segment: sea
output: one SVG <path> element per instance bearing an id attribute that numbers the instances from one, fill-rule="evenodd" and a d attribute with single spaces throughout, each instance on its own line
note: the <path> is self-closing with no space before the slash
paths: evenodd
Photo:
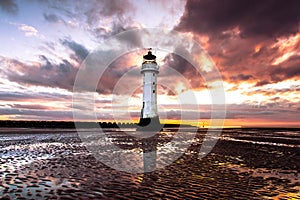
<path id="1" fill-rule="evenodd" d="M 131 129 L 59 129 L 21 128 L 0 128 L 0 199 L 300 199 L 300 128 L 235 128 L 213 129 L 166 128 L 157 133 L 141 133 Z"/>

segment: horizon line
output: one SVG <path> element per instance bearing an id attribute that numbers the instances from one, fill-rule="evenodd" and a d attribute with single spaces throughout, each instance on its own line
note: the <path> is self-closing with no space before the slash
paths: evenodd
<path id="1" fill-rule="evenodd" d="M 207 125 L 203 126 L 199 123 L 198 125 L 189 123 L 181 123 L 172 121 L 170 122 L 165 123 L 165 121 L 169 121 L 168 120 L 164 120 L 163 119 L 164 123 L 161 124 L 183 125 L 188 125 L 195 126 L 199 128 L 300 128 L 300 126 L 299 125 L 285 126 L 278 125 L 274 124 L 275 125 L 269 125 L 269 124 L 265 126 L 261 125 L 229 125 L 217 126 L 213 126 Z M 62 120 L 26 120 L 22 119 L 18 120 L 6 119 L 5 120 L 1 119 L 0 122 L 39 122 L 52 123 L 50 122 L 59 123 L 78 123 L 76 122 L 83 123 L 103 123 L 122 124 L 136 124 L 139 122 L 130 121 L 132 122 L 126 121 L 116 121 L 112 120 L 94 121 L 86 121 Z"/>

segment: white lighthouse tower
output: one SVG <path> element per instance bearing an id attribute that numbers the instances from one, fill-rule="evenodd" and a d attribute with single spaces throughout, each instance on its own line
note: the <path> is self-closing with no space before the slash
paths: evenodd
<path id="1" fill-rule="evenodd" d="M 157 76 L 159 72 L 159 67 L 156 62 L 156 56 L 152 54 L 151 49 L 149 49 L 148 54 L 144 55 L 143 58 L 143 62 L 141 70 L 141 74 L 143 75 L 143 106 L 141 110 L 141 113 L 139 125 L 143 127 L 149 127 L 146 129 L 155 129 L 159 127 L 160 127 L 159 116 L 158 118 L 157 109 Z"/>

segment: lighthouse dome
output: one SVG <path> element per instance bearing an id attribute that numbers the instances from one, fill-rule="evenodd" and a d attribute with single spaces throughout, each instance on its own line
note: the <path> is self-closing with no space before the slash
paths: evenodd
<path id="1" fill-rule="evenodd" d="M 148 50 L 148 54 L 147 54 L 142 57 L 146 60 L 155 60 L 156 58 L 156 56 L 151 53 L 153 52 L 149 51 Z"/>

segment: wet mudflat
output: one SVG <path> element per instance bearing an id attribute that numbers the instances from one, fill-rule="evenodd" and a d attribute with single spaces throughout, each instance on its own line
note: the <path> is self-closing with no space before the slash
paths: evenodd
<path id="1" fill-rule="evenodd" d="M 5 129 L 0 132 L 0 198 L 5 199 L 197 199 L 300 199 L 300 130 L 296 129 L 287 130 L 283 129 L 225 129 L 217 143 L 209 154 L 203 158 L 199 159 L 199 153 L 206 130 L 198 131 L 185 153 L 169 165 L 148 173 L 132 173 L 115 170 L 99 161 L 83 144 L 75 130 L 27 129 Z M 138 152 L 144 153 L 137 150 L 142 147 L 134 138 L 125 136 L 123 132 L 116 130 L 107 130 L 107 137 L 122 149 L 134 149 Z M 170 143 L 175 132 L 168 130 L 159 137 L 156 142 L 158 152 L 161 147 Z M 133 167 L 144 163 L 137 163 L 137 159 L 132 158 L 131 160 L 126 160 L 126 165 Z M 168 152 L 164 151 L 158 158 L 162 162 L 168 159 Z M 175 145 L 169 151 L 175 151 L 181 146 Z M 186 131 L 178 134 L 190 134 Z"/>

